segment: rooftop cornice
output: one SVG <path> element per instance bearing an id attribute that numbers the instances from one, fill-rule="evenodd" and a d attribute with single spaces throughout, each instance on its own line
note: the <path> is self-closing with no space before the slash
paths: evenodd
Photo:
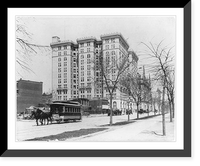
<path id="1" fill-rule="evenodd" d="M 88 37 L 80 38 L 77 39 L 77 43 L 80 43 L 86 41 L 96 41 L 96 38 L 92 36 Z"/>
<path id="2" fill-rule="evenodd" d="M 125 45 L 127 49 L 129 48 L 129 44 L 127 42 L 124 38 L 122 34 L 117 32 L 116 33 L 104 34 L 100 36 L 101 39 L 105 39 L 115 37 L 119 37 L 121 40 Z"/>
<path id="3" fill-rule="evenodd" d="M 50 43 L 50 46 L 59 45 L 69 44 L 72 45 L 76 45 L 76 43 L 70 40 L 62 40 L 64 41 L 54 42 Z"/>

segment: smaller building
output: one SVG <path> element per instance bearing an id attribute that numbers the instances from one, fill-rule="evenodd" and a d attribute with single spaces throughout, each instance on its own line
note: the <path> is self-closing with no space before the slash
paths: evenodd
<path id="1" fill-rule="evenodd" d="M 21 113 L 27 110 L 25 109 L 28 108 L 31 106 L 37 106 L 40 102 L 41 104 L 42 98 L 42 91 L 43 83 L 41 82 L 32 81 L 28 80 L 23 80 L 21 79 L 16 82 L 17 89 L 16 87 L 17 99 L 17 113 Z"/>
<path id="2" fill-rule="evenodd" d="M 40 104 L 47 105 L 51 103 L 52 103 L 52 94 L 48 94 L 44 93 L 42 95 L 42 99 Z"/>
<path id="3" fill-rule="evenodd" d="M 85 98 L 75 98 L 70 100 L 71 101 L 75 101 L 80 103 L 81 105 L 81 110 L 84 112 L 91 112 L 91 108 L 90 104 L 89 99 Z"/>
<path id="4" fill-rule="evenodd" d="M 104 113 L 105 111 L 105 110 L 109 109 L 109 104 L 108 99 L 97 98 L 95 99 L 90 100 L 91 110 L 91 111 L 99 113 Z"/>

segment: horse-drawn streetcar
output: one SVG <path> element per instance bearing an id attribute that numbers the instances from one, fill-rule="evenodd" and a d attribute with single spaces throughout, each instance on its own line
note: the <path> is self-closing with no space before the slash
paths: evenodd
<path id="1" fill-rule="evenodd" d="M 50 105 L 50 111 L 52 114 L 52 116 L 53 120 L 57 121 L 59 123 L 63 121 L 67 121 L 72 120 L 74 121 L 83 119 L 82 118 L 81 109 L 81 107 L 80 103 L 76 102 L 68 101 L 55 101 L 51 104 Z"/>

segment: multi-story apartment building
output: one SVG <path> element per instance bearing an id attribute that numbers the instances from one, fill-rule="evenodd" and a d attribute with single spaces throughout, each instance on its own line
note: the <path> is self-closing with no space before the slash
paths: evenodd
<path id="1" fill-rule="evenodd" d="M 78 97 L 78 45 L 71 41 L 60 41 L 60 37 L 54 36 L 56 37 L 52 37 L 52 42 L 51 44 L 52 50 L 52 94 L 53 100 L 66 100 L 72 97 L 74 97 L 72 98 Z"/>
<path id="2" fill-rule="evenodd" d="M 107 58 L 114 62 L 118 59 L 122 58 L 128 54 L 132 54 L 134 61 L 132 65 L 128 68 L 126 72 L 131 71 L 135 71 L 137 74 L 137 64 L 138 58 L 134 52 L 129 50 L 129 45 L 120 33 L 111 34 L 101 35 L 99 41 L 94 37 L 81 38 L 77 39 L 77 43 L 70 41 L 60 41 L 59 37 L 53 37 L 51 45 L 52 51 L 52 78 L 53 100 L 66 100 L 74 98 L 86 98 L 90 99 L 97 98 L 109 98 L 109 94 L 104 83 L 104 79 L 101 70 L 101 64 L 102 60 Z M 127 94 L 122 93 L 118 88 L 114 90 L 113 99 L 113 107 L 123 110 L 127 108 Z M 109 78 L 114 80 L 116 77 L 116 72 L 114 67 L 111 74 L 109 74 Z"/>

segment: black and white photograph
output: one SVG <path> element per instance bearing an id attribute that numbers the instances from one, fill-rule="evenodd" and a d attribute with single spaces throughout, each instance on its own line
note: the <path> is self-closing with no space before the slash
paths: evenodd
<path id="1" fill-rule="evenodd" d="M 14 19 L 16 19 L 16 96 L 17 100 L 16 121 L 16 141 L 67 141 L 71 142 L 78 141 L 83 142 L 87 141 L 96 142 L 121 141 L 126 142 L 167 142 L 176 141 L 175 133 L 176 115 L 175 103 L 176 79 L 176 16 L 170 16 L 86 16 L 19 16 Z"/>

